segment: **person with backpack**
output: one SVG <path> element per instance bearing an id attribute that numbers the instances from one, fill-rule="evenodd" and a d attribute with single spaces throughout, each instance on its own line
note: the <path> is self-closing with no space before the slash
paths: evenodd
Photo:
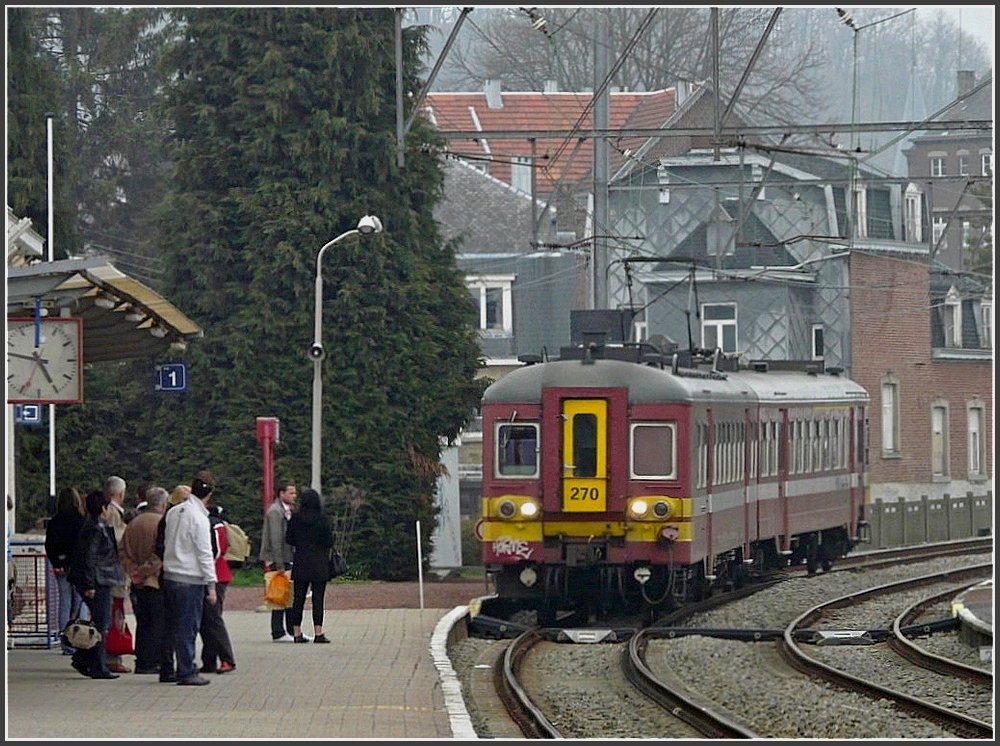
<path id="1" fill-rule="evenodd" d="M 200 629 L 202 644 L 201 658 L 202 662 L 201 673 L 217 673 L 222 674 L 236 670 L 236 666 L 232 643 L 223 616 L 226 591 L 233 577 L 232 571 L 225 556 L 229 548 L 228 533 L 223 519 L 221 506 L 211 504 L 211 492 L 204 500 L 208 510 L 212 536 L 212 546 L 217 578 L 215 587 L 217 600 L 214 605 L 205 602 Z"/>

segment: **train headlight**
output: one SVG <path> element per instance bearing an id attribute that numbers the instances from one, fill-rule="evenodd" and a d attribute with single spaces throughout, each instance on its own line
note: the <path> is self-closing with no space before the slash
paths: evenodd
<path id="1" fill-rule="evenodd" d="M 658 500 L 653 505 L 653 514 L 659 518 L 666 518 L 671 514 L 670 504 L 663 500 Z"/>
<path id="2" fill-rule="evenodd" d="M 631 498 L 627 504 L 627 510 L 628 518 L 632 520 L 647 521 L 652 522 L 665 520 L 679 513 L 681 507 L 675 498 L 660 495 Z"/>
<path id="3" fill-rule="evenodd" d="M 630 502 L 629 507 L 630 516 L 636 519 L 644 518 L 649 513 L 649 505 L 647 501 L 643 499 L 635 499 Z"/>
<path id="4" fill-rule="evenodd" d="M 532 496 L 524 495 L 504 495 L 493 498 L 488 498 L 488 502 L 483 506 L 487 511 L 487 515 L 494 516 L 506 521 L 531 521 L 538 520 L 541 515 L 541 505 L 538 499 Z"/>
<path id="5" fill-rule="evenodd" d="M 539 509 L 538 505 L 532 501 L 527 501 L 520 504 L 520 513 L 523 518 L 533 518 L 538 515 Z"/>

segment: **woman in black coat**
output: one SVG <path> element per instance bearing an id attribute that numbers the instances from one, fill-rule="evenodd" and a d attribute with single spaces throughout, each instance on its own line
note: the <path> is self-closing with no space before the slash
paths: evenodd
<path id="1" fill-rule="evenodd" d="M 102 491 L 93 491 L 86 496 L 87 516 L 81 528 L 74 557 L 70 564 L 69 579 L 90 609 L 92 620 L 101 634 L 101 640 L 98 645 L 88 650 L 75 649 L 71 664 L 81 674 L 97 679 L 115 679 L 119 676 L 108 669 L 105 644 L 112 617 L 112 588 L 125 584 L 124 573 L 120 563 L 113 529 L 110 524 L 112 510 L 116 510 Z"/>
<path id="2" fill-rule="evenodd" d="M 323 510 L 319 494 L 314 489 L 305 489 L 299 499 L 299 510 L 293 513 L 286 531 L 285 541 L 293 548 L 294 556 L 291 574 L 293 585 L 293 603 L 290 617 L 293 625 L 294 642 L 306 643 L 310 639 L 303 636 L 301 627 L 306 597 L 311 586 L 312 593 L 312 616 L 315 635 L 313 641 L 317 643 L 329 643 L 323 631 L 325 590 L 329 578 L 329 558 L 333 543 L 331 524 Z"/>
<path id="3" fill-rule="evenodd" d="M 64 487 L 58 493 L 55 513 L 46 524 L 45 551 L 53 569 L 59 594 L 58 624 L 60 630 L 64 629 L 70 620 L 81 616 L 81 606 L 83 611 L 82 618 L 89 619 L 89 607 L 82 604 L 82 599 L 69 581 L 68 573 L 70 563 L 75 553 L 80 530 L 85 519 L 86 512 L 83 498 L 75 487 Z M 74 651 L 73 647 L 64 642 L 62 648 L 64 655 L 71 655 Z"/>

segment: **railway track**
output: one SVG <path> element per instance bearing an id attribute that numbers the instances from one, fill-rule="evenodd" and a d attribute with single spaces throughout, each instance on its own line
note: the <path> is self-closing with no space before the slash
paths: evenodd
<path id="1" fill-rule="evenodd" d="M 654 654 L 653 664 L 646 660 L 650 644 L 659 638 L 698 634 L 762 642 L 773 652 L 762 665 L 767 670 L 787 666 L 784 652 L 780 657 L 777 648 L 784 645 L 784 631 L 780 625 L 773 628 L 715 630 L 687 629 L 674 626 L 694 615 L 701 614 L 805 574 L 796 568 L 787 568 L 784 572 L 731 592 L 717 594 L 658 619 L 654 626 L 613 630 L 612 643 L 615 673 L 609 675 L 610 665 L 604 661 L 603 675 L 583 684 L 576 705 L 592 721 L 605 719 L 608 712 L 624 709 L 635 715 L 639 706 L 630 692 L 641 692 L 644 700 L 657 706 L 659 715 L 636 715 L 636 721 L 655 716 L 671 724 L 656 726 L 659 737 L 682 738 L 741 738 L 772 737 L 735 709 L 728 709 L 724 704 L 689 687 L 683 676 L 671 676 Z M 554 688 L 564 693 L 580 683 L 576 674 L 566 674 L 580 667 L 574 661 L 580 646 L 557 644 L 556 639 L 569 637 L 571 631 L 515 624 L 507 620 L 493 620 L 504 629 L 503 633 L 486 635 L 505 649 L 498 657 L 491 673 L 503 707 L 524 735 L 531 738 L 598 737 L 644 737 L 631 732 L 579 733 L 563 706 L 550 704 L 544 690 Z M 831 572 L 816 576 L 818 580 L 841 570 L 853 572 L 890 567 L 927 559 L 930 554 L 963 556 L 991 550 L 991 539 L 964 542 L 951 542 L 939 547 L 915 547 L 861 554 L 850 563 L 840 562 Z M 992 736 L 992 725 L 972 718 L 965 721 L 949 720 L 932 706 L 933 720 L 949 733 L 974 738 L 983 737 L 984 725 Z M 903 636 L 920 634 L 917 603 L 905 615 L 897 615 L 898 626 Z M 556 656 L 552 649 L 561 649 L 565 660 L 553 667 L 554 674 L 530 674 L 535 659 Z M 800 626 L 791 634 L 794 645 L 808 643 L 812 630 Z M 603 687 L 602 696 L 621 698 L 626 704 L 610 705 L 592 694 Z M 597 626 L 573 629 L 571 634 L 599 634 Z M 887 639 L 891 632 L 887 621 L 881 639 Z"/>
<path id="2" fill-rule="evenodd" d="M 623 666 L 622 661 L 634 660 L 623 637 L 632 635 L 633 630 L 531 630 L 510 642 L 496 673 L 498 687 L 508 711 L 528 738 L 655 738 L 687 739 L 706 737 L 753 737 L 751 733 L 713 712 L 710 707 L 701 707 L 673 698 L 669 682 L 659 681 L 648 672 Z M 601 646 L 599 651 L 590 650 L 586 662 L 582 662 L 578 651 L 567 643 L 573 639 L 584 644 Z M 568 665 L 578 672 L 569 680 L 561 673 Z M 559 689 L 559 697 L 549 696 L 554 687 Z M 578 706 L 567 705 L 572 699 Z"/>
<path id="3" fill-rule="evenodd" d="M 987 577 L 992 574 L 992 564 L 984 564 L 924 576 L 870 588 L 862 592 L 830 600 L 808 609 L 787 626 L 778 642 L 778 651 L 792 668 L 882 702 L 889 701 L 898 709 L 935 723 L 959 737 L 993 739 L 993 725 L 961 711 L 934 701 L 933 687 L 928 687 L 925 695 L 919 696 L 893 688 L 870 674 L 859 675 L 809 654 L 801 643 L 805 640 L 820 642 L 840 636 L 842 642 L 852 643 L 862 635 L 868 634 L 867 630 L 836 630 L 825 633 L 807 630 L 823 621 L 834 610 L 860 604 L 874 597 L 903 591 L 931 584 Z M 900 621 L 909 611 L 905 611 L 893 621 L 894 640 L 905 638 Z M 976 685 L 987 685 L 992 692 L 992 675 L 988 680 L 978 679 Z M 957 592 L 953 586 L 942 593 Z M 911 655 L 916 655 L 910 646 Z"/>
<path id="4" fill-rule="evenodd" d="M 961 679 L 975 685 L 980 685 L 993 689 L 994 675 L 991 671 L 934 653 L 915 641 L 921 637 L 927 637 L 945 629 L 944 625 L 937 626 L 933 623 L 920 623 L 925 611 L 953 598 L 961 592 L 977 584 L 973 583 L 939 592 L 917 601 L 907 608 L 893 621 L 892 630 L 893 634 L 888 643 L 897 654 L 914 664 L 935 672 Z M 954 627 L 958 627 L 958 622 L 953 616 L 949 621 L 954 621 Z"/>

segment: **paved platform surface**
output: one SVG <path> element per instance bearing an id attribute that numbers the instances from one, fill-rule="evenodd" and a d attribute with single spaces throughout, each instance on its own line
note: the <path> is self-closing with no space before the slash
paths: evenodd
<path id="1" fill-rule="evenodd" d="M 59 649 L 8 649 L 6 656 L 7 739 L 176 739 L 195 742 L 210 739 L 289 739 L 448 740 L 476 738 L 461 696 L 461 688 L 446 656 L 446 638 L 452 625 L 465 615 L 465 607 L 450 609 L 404 609 L 326 610 L 325 629 L 331 645 L 276 643 L 270 640 L 268 613 L 226 610 L 226 619 L 237 659 L 237 671 L 223 675 L 206 674 L 212 684 L 195 688 L 159 682 L 156 675 L 123 674 L 117 680 L 93 680 L 76 673 Z M 125 657 L 131 668 L 135 657 Z"/>
<path id="2" fill-rule="evenodd" d="M 955 598 L 952 604 L 953 613 L 959 616 L 961 627 L 961 633 L 962 639 L 971 644 L 982 646 L 987 645 L 992 649 L 993 625 L 993 581 L 988 580 L 964 591 Z"/>

